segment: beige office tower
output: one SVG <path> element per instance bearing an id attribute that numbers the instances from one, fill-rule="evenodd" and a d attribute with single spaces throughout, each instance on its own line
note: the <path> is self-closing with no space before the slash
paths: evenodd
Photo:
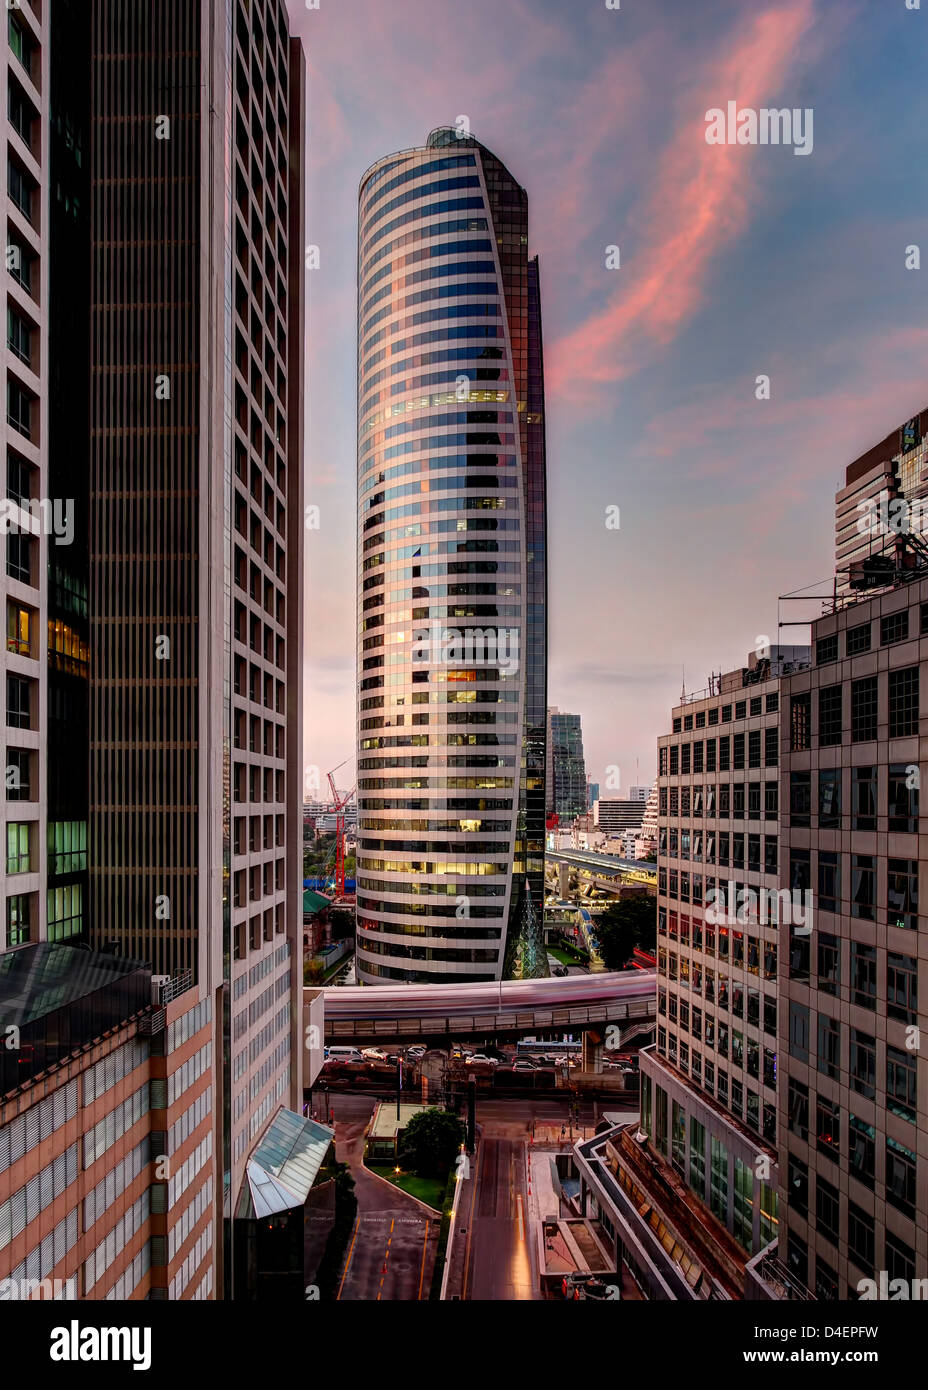
<path id="1" fill-rule="evenodd" d="M 6 113 L 2 181 L 5 240 L 6 335 L 2 350 L 7 405 L 2 424 L 6 504 L 12 527 L 4 526 L 1 570 L 5 599 L 7 637 L 3 652 L 5 807 L 3 874 L 3 914 L 0 920 L 0 949 L 46 939 L 46 837 L 47 663 L 46 658 L 48 553 L 54 546 L 40 503 L 50 495 L 48 450 L 49 332 L 48 310 L 50 221 L 48 88 L 50 72 L 49 7 L 24 5 L 4 13 L 3 109 Z"/>
<path id="2" fill-rule="evenodd" d="M 917 555 L 906 558 L 877 592 L 849 591 L 834 611 L 812 624 L 814 664 L 782 682 L 781 851 L 784 882 L 813 893 L 815 909 L 812 934 L 792 932 L 780 952 L 779 1075 L 780 1227 L 778 1257 L 758 1263 L 758 1296 L 802 1299 L 916 1298 L 928 1272 L 928 1097 L 926 962 L 920 883 L 926 860 L 920 781 L 925 769 L 928 644 L 928 573 Z M 923 457 L 916 437 L 904 456 Z M 908 496 L 921 484 L 921 471 L 911 479 Z M 874 579 L 859 571 L 856 582 L 869 586 Z"/>
<path id="3" fill-rule="evenodd" d="M 615 1172 L 634 1206 L 646 1195 L 660 1215 L 659 1242 L 671 1253 L 669 1273 L 658 1277 L 666 1254 L 641 1255 L 640 1281 L 652 1297 L 743 1298 L 748 1261 L 775 1239 L 777 1228 L 777 980 L 781 906 L 778 898 L 780 798 L 779 767 L 781 688 L 785 673 L 808 665 L 807 648 L 773 648 L 763 657 L 751 654 L 745 666 L 714 679 L 708 690 L 690 696 L 672 711 L 672 731 L 658 741 L 658 986 L 656 1046 L 641 1053 L 641 1118 L 639 1135 L 623 1130 L 612 1141 Z"/>

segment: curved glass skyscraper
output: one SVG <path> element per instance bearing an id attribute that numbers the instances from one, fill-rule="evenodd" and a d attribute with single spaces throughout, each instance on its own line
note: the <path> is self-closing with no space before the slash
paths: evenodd
<path id="1" fill-rule="evenodd" d="M 454 129 L 438 129 L 424 146 L 388 156 L 366 171 L 359 191 L 358 338 L 358 736 L 357 969 L 360 981 L 463 982 L 548 973 L 541 943 L 545 798 L 546 641 L 545 462 L 542 341 L 537 259 L 527 257 L 527 195 L 491 151 Z"/>

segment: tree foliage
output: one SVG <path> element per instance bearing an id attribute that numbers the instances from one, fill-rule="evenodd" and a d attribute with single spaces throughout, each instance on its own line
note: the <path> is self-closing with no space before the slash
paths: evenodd
<path id="1" fill-rule="evenodd" d="M 626 967 L 636 946 L 652 952 L 656 944 L 656 899 L 646 894 L 637 894 L 617 900 L 597 919 L 596 932 L 604 964 L 610 970 L 621 970 Z"/>
<path id="2" fill-rule="evenodd" d="M 436 1108 L 431 1108 L 414 1115 L 403 1132 L 401 1162 L 412 1169 L 418 1176 L 427 1177 L 440 1176 L 447 1173 L 452 1166 L 464 1136 L 464 1126 L 457 1116 Z"/>

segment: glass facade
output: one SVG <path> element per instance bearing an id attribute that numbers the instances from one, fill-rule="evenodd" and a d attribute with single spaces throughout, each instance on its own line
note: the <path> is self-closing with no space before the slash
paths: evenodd
<path id="1" fill-rule="evenodd" d="M 500 979 L 543 892 L 546 737 L 546 589 L 543 365 L 538 264 L 527 256 L 527 195 L 489 150 L 454 130 L 438 130 L 425 146 L 382 161 L 362 178 L 359 206 L 358 395 L 358 976 L 363 981 L 479 981 Z"/>

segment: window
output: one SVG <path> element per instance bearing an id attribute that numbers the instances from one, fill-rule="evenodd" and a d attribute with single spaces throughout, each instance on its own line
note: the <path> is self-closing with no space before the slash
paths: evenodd
<path id="1" fill-rule="evenodd" d="M 721 1141 L 714 1136 L 710 1136 L 710 1210 L 727 1226 L 728 1204 L 728 1153 Z M 719 1079 L 721 1087 L 721 1072 Z"/>
<path id="2" fill-rule="evenodd" d="M 890 738 L 918 735 L 919 708 L 918 687 L 919 667 L 911 667 L 889 672 L 889 734 Z"/>
<path id="3" fill-rule="evenodd" d="M 840 745 L 842 738 L 842 686 L 837 684 L 819 689 L 819 742 L 821 746 L 829 746 Z"/>
<path id="4" fill-rule="evenodd" d="M 788 1158 L 788 1208 L 805 1217 L 808 1213 L 808 1195 L 809 1189 L 807 1165 L 790 1154 Z"/>
<path id="5" fill-rule="evenodd" d="M 816 665 L 821 665 L 836 661 L 838 656 L 838 637 L 836 633 L 816 640 Z"/>
<path id="6" fill-rule="evenodd" d="M 797 1235 L 792 1229 L 787 1232 L 787 1267 L 791 1276 L 800 1284 L 806 1285 L 808 1280 L 808 1248 L 806 1242 Z"/>
<path id="7" fill-rule="evenodd" d="M 25 505 L 31 497 L 32 491 L 31 481 L 32 473 L 31 467 L 22 456 L 12 450 L 8 450 L 7 463 L 7 496 L 21 505 Z"/>
<path id="8" fill-rule="evenodd" d="M 809 1029 L 810 1019 L 809 1008 L 798 1003 L 794 1000 L 789 1000 L 789 1054 L 801 1061 L 808 1062 L 809 1058 Z"/>
<path id="9" fill-rule="evenodd" d="M 917 1074 L 916 1059 L 913 1053 L 901 1050 L 887 1045 L 886 1073 L 887 1079 L 887 1109 L 912 1123 L 916 1123 L 917 1105 Z"/>
<path id="10" fill-rule="evenodd" d="M 775 725 L 764 729 L 765 750 L 764 754 L 765 766 L 770 767 L 774 767 L 778 765 L 778 753 L 779 731 L 778 726 Z"/>
<path id="11" fill-rule="evenodd" d="M 874 920 L 875 896 L 875 864 L 872 856 L 854 854 L 852 858 L 851 885 L 851 916 L 865 920 Z"/>
<path id="12" fill-rule="evenodd" d="M 809 1092 L 807 1087 L 791 1076 L 789 1080 L 788 1095 L 788 1129 L 805 1142 L 808 1138 L 809 1102 Z"/>
<path id="13" fill-rule="evenodd" d="M 27 365 L 31 365 L 31 324 L 19 313 L 8 304 L 8 345 L 17 357 Z"/>
<path id="14" fill-rule="evenodd" d="M 848 1205 L 848 1254 L 862 1270 L 872 1275 L 874 1271 L 875 1240 L 873 1218 L 849 1200 Z"/>
<path id="15" fill-rule="evenodd" d="M 749 731 L 748 738 L 748 764 L 749 768 L 760 768 L 761 764 L 761 730 Z"/>
<path id="16" fill-rule="evenodd" d="M 817 1068 L 820 1073 L 833 1079 L 837 1079 L 840 1071 L 840 1026 L 839 1021 L 819 1012 L 817 1019 Z"/>
<path id="17" fill-rule="evenodd" d="M 28 391 L 12 378 L 8 378 L 7 385 L 7 392 L 8 402 L 7 413 L 8 423 L 16 430 L 27 438 L 32 439 L 32 421 L 33 397 Z"/>
<path id="18" fill-rule="evenodd" d="M 816 1177 L 816 1228 L 831 1243 L 837 1247 L 839 1234 L 840 1201 L 838 1189 L 821 1176 Z"/>
<path id="19" fill-rule="evenodd" d="M 7 537 L 7 556 L 6 569 L 9 576 L 24 584 L 31 585 L 32 567 L 31 563 L 32 547 L 31 539 L 27 534 L 11 529 Z"/>
<path id="20" fill-rule="evenodd" d="M 876 1008 L 877 980 L 877 961 L 876 948 L 853 939 L 850 944 L 851 980 L 851 999 L 855 1005 L 872 1010 Z"/>
<path id="21" fill-rule="evenodd" d="M 767 695 L 765 708 L 767 713 L 777 712 L 779 707 L 778 697 L 778 693 L 774 692 Z"/>
<path id="22" fill-rule="evenodd" d="M 677 1102 L 673 1100 L 672 1109 L 671 1162 L 673 1167 L 681 1176 L 685 1176 L 685 1155 L 686 1117 L 683 1107 Z"/>
<path id="23" fill-rule="evenodd" d="M 32 621 L 33 615 L 31 611 L 9 600 L 7 605 L 8 617 L 8 631 L 7 648 L 9 652 L 28 657 L 32 655 L 32 634 L 33 630 Z"/>
<path id="24" fill-rule="evenodd" d="M 819 769 L 818 776 L 818 822 L 820 828 L 836 828 L 840 827 L 841 811 L 841 769 L 837 768 Z"/>
<path id="25" fill-rule="evenodd" d="M 7 874 L 27 873 L 31 871 L 30 841 L 30 827 L 28 823 L 9 822 L 7 826 Z"/>
<path id="26" fill-rule="evenodd" d="M 6 752 L 5 775 L 6 801 L 33 801 L 30 772 L 31 764 L 31 756 L 28 750 L 8 747 Z"/>
<path id="27" fill-rule="evenodd" d="M 839 1288 L 837 1274 L 818 1254 L 816 1260 L 816 1275 L 814 1292 L 817 1300 L 826 1301 L 834 1301 L 839 1299 Z"/>
<path id="28" fill-rule="evenodd" d="M 877 733 L 878 697 L 876 676 L 871 676 L 851 682 L 851 742 L 862 742 L 876 739 Z"/>
<path id="29" fill-rule="evenodd" d="M 916 1174 L 917 1162 L 915 1154 L 892 1137 L 886 1137 L 886 1181 L 887 1199 L 890 1203 L 909 1217 L 914 1218 L 916 1211 Z"/>
<path id="30" fill-rule="evenodd" d="M 917 765 L 891 764 L 889 768 L 888 797 L 889 832 L 914 833 L 918 831 L 919 799 L 919 769 Z"/>
<path id="31" fill-rule="evenodd" d="M 807 693 L 791 696 L 790 703 L 790 746 L 792 751 L 801 751 L 811 748 L 811 693 Z"/>
<path id="32" fill-rule="evenodd" d="M 819 1152 L 827 1155 L 837 1161 L 840 1153 L 840 1107 L 819 1095 L 816 1106 L 816 1146 Z"/>
<path id="33" fill-rule="evenodd" d="M 746 717 L 747 705 L 745 700 L 735 702 L 735 720 L 741 720 Z"/>
<path id="34" fill-rule="evenodd" d="M 834 852 L 820 851 L 818 857 L 818 906 L 820 910 L 834 913 L 838 912 L 838 902 L 840 898 L 840 856 Z"/>
<path id="35" fill-rule="evenodd" d="M 917 931 L 918 921 L 918 860 L 889 859 L 887 878 L 887 919 L 890 926 Z"/>
<path id="36" fill-rule="evenodd" d="M 17 161 L 8 156 L 8 190 L 11 200 L 27 221 L 32 222 L 32 202 L 33 184 Z"/>
<path id="37" fill-rule="evenodd" d="M 764 819 L 777 819 L 778 815 L 778 782 L 765 782 L 764 787 L 765 804 Z"/>
<path id="38" fill-rule="evenodd" d="M 15 895 L 7 898 L 7 945 L 12 947 L 29 943 L 31 939 L 31 898 L 27 895 Z"/>
<path id="39" fill-rule="evenodd" d="M 908 609 L 904 609 L 898 612 L 887 615 L 881 618 L 880 627 L 880 643 L 885 646 L 904 640 L 908 637 Z"/>
<path id="40" fill-rule="evenodd" d="M 870 1099 L 875 1098 L 876 1064 L 876 1041 L 874 1037 L 852 1026 L 850 1033 L 849 1071 L 852 1089 Z"/>
<path id="41" fill-rule="evenodd" d="M 852 820 L 851 829 L 856 830 L 875 830 L 877 809 L 877 769 L 871 766 L 852 768 Z"/>
<path id="42" fill-rule="evenodd" d="M 817 934 L 817 965 L 818 987 L 820 992 L 838 997 L 840 984 L 840 942 L 838 937 L 819 930 Z"/>
<path id="43" fill-rule="evenodd" d="M 850 1171 L 860 1180 L 868 1183 L 873 1181 L 875 1174 L 875 1128 L 851 1113 L 849 1117 L 849 1134 L 848 1147 Z"/>
<path id="44" fill-rule="evenodd" d="M 706 1137 L 705 1126 L 691 1116 L 690 1123 L 690 1186 L 703 1201 L 705 1197 L 706 1155 L 705 1139 Z"/>
<path id="45" fill-rule="evenodd" d="M 846 654 L 850 656 L 866 652 L 871 649 L 871 627 L 869 622 L 857 626 L 848 628 L 846 638 Z"/>
<path id="46" fill-rule="evenodd" d="M 29 679 L 7 674 L 7 709 L 6 722 L 9 727 L 18 728 L 27 728 L 31 727 L 30 702 L 30 684 Z"/>
<path id="47" fill-rule="evenodd" d="M 809 827 L 811 823 L 811 773 L 807 771 L 792 771 L 790 775 L 790 826 L 795 827 Z"/>
<path id="48" fill-rule="evenodd" d="M 916 1024 L 918 1017 L 917 984 L 917 960 L 913 957 L 890 952 L 887 956 L 887 999 L 889 1016 L 908 1024 Z"/>
<path id="49" fill-rule="evenodd" d="M 742 733 L 732 735 L 732 768 L 739 771 L 745 767 L 745 735 Z"/>
<path id="50" fill-rule="evenodd" d="M 915 1250 L 887 1230 L 885 1241 L 885 1261 L 890 1282 L 901 1277 L 910 1287 L 915 1277 Z"/>
<path id="51" fill-rule="evenodd" d="M 751 1166 L 735 1157 L 735 1177 L 733 1193 L 733 1235 L 746 1252 L 751 1253 L 753 1241 L 753 1198 L 754 1172 Z"/>

